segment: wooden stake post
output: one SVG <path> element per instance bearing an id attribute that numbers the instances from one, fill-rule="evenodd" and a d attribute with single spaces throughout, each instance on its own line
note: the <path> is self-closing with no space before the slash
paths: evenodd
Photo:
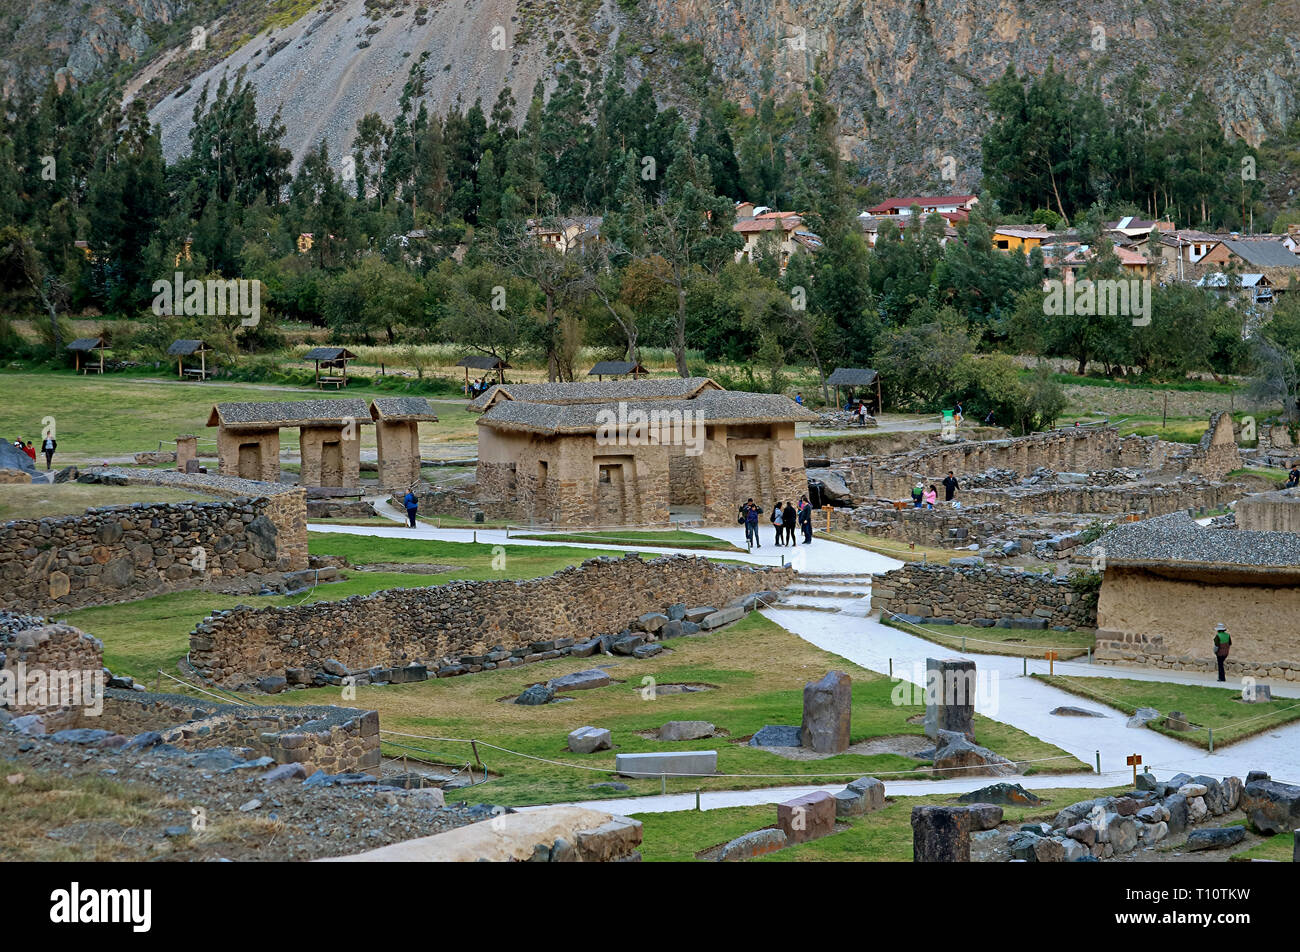
<path id="1" fill-rule="evenodd" d="M 1049 676 L 1054 675 L 1054 661 L 1058 659 L 1058 653 L 1050 650 L 1045 653 L 1045 659 L 1049 661 Z"/>
<path id="2" fill-rule="evenodd" d="M 1133 767 L 1133 779 L 1134 785 L 1136 788 L 1137 772 L 1138 766 L 1142 764 L 1142 756 L 1137 754 L 1131 754 L 1126 759 L 1126 764 Z"/>

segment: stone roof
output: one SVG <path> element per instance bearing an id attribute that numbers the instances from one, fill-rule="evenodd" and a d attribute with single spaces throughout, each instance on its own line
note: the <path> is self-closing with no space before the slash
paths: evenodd
<path id="1" fill-rule="evenodd" d="M 355 359 L 356 355 L 341 347 L 316 347 L 304 354 L 302 360 L 307 361 L 346 360 Z"/>
<path id="2" fill-rule="evenodd" d="M 850 387 L 867 386 L 875 383 L 878 376 L 877 370 L 867 368 L 849 368 L 837 367 L 825 382 L 832 386 L 846 386 Z"/>
<path id="3" fill-rule="evenodd" d="M 504 401 L 490 408 L 480 420 L 480 425 L 506 430 L 520 430 L 548 435 L 588 433 L 608 427 L 619 430 L 636 425 L 638 413 L 644 413 L 647 422 L 658 427 L 783 422 L 811 422 L 818 419 L 816 414 L 802 408 L 785 395 L 716 390 L 708 390 L 689 400 L 641 400 L 595 403 L 558 404 Z"/>
<path id="4" fill-rule="evenodd" d="M 721 388 L 709 378 L 666 377 L 649 379 L 606 381 L 580 381 L 551 383 L 494 385 L 468 405 L 468 409 L 474 412 L 483 412 L 500 402 L 509 401 L 560 405 L 585 403 L 594 404 L 623 400 L 690 399 L 703 390 Z"/>
<path id="5" fill-rule="evenodd" d="M 1089 558 L 1100 555 L 1106 565 L 1181 568 L 1205 568 L 1251 570 L 1261 574 L 1284 572 L 1291 574 L 1300 572 L 1300 534 L 1283 532 L 1209 528 L 1199 524 L 1182 511 L 1121 525 L 1107 532 L 1082 553 Z"/>
<path id="6" fill-rule="evenodd" d="M 1263 268 L 1300 268 L 1300 257 L 1290 251 L 1281 241 L 1253 240 L 1249 241 L 1235 240 L 1226 240 L 1222 243 L 1232 252 L 1252 266 Z"/>
<path id="7" fill-rule="evenodd" d="M 624 375 L 632 373 L 646 373 L 645 369 L 639 362 L 612 360 L 598 361 L 588 372 L 588 376 L 599 375 Z"/>
<path id="8" fill-rule="evenodd" d="M 433 407 L 425 397 L 393 397 L 391 398 L 375 398 L 370 405 L 370 414 L 373 419 L 394 422 L 410 421 L 421 422 L 437 422 L 437 417 Z"/>
<path id="9" fill-rule="evenodd" d="M 214 406 L 206 426 L 258 429 L 318 425 L 344 425 L 349 419 L 362 426 L 372 422 L 369 410 L 364 400 L 343 398 L 298 401 L 221 403 Z"/>

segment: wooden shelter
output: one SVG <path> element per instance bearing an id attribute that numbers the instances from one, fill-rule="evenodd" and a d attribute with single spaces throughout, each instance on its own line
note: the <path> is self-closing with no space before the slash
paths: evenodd
<path id="1" fill-rule="evenodd" d="M 106 340 L 101 336 L 92 338 L 80 338 L 73 341 L 65 348 L 74 353 L 76 360 L 76 371 L 82 373 L 104 373 L 104 354 L 108 347 Z M 92 355 L 98 352 L 98 361 L 94 363 L 93 358 L 83 361 L 83 355 Z"/>
<path id="2" fill-rule="evenodd" d="M 303 357 L 304 361 L 314 361 L 316 386 L 321 390 L 326 385 L 334 385 L 337 389 L 347 386 L 347 362 L 356 359 L 356 355 L 341 347 L 318 347 L 310 350 Z"/>
<path id="3" fill-rule="evenodd" d="M 637 361 L 599 361 L 588 372 L 588 376 L 597 376 L 598 380 L 603 380 L 604 376 L 618 377 L 630 375 L 634 380 L 642 376 L 648 376 L 648 371 Z"/>
<path id="4" fill-rule="evenodd" d="M 465 380 L 464 385 L 466 395 L 469 395 L 469 370 L 474 369 L 493 372 L 497 375 L 499 384 L 504 384 L 504 369 L 511 369 L 509 364 L 496 357 L 485 355 L 470 355 L 461 359 L 456 365 L 464 368 Z"/>
<path id="5" fill-rule="evenodd" d="M 206 368 L 206 353 L 215 353 L 214 349 L 203 340 L 187 339 L 178 339 L 170 345 L 167 352 L 168 356 L 177 358 L 178 364 L 178 379 L 184 379 L 188 377 L 203 380 L 213 373 Z M 184 367 L 185 359 L 198 356 L 200 362 L 198 367 Z"/>
<path id="6" fill-rule="evenodd" d="M 839 391 L 842 387 L 852 396 L 854 391 L 863 388 L 868 389 L 874 384 L 876 395 L 876 401 L 873 414 L 880 413 L 883 408 L 880 379 L 878 372 L 874 369 L 864 368 L 841 368 L 835 369 L 827 379 L 827 384 L 836 388 L 836 407 L 842 406 L 839 396 Z"/>

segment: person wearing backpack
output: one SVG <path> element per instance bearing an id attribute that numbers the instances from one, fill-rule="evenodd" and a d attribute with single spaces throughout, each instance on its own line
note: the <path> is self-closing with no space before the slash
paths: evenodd
<path id="1" fill-rule="evenodd" d="M 418 500 L 413 491 L 408 490 L 404 498 L 404 502 L 408 519 L 408 525 L 412 528 L 416 528 L 416 519 L 418 507 Z"/>
<path id="2" fill-rule="evenodd" d="M 770 520 L 774 528 L 774 544 L 778 546 L 782 545 L 784 540 L 783 511 L 783 502 L 777 502 L 774 507 Z"/>
<path id="3" fill-rule="evenodd" d="M 742 508 L 741 517 L 745 527 L 747 546 L 762 548 L 757 525 L 759 518 L 759 510 L 750 497 Z"/>
<path id="4" fill-rule="evenodd" d="M 1213 643 L 1218 669 L 1218 682 L 1226 682 L 1224 666 L 1230 651 L 1232 641 L 1225 624 L 1218 623 Z"/>
<path id="5" fill-rule="evenodd" d="M 924 492 L 923 486 L 921 482 L 919 482 L 911 489 L 911 498 L 915 508 L 921 509 Z"/>

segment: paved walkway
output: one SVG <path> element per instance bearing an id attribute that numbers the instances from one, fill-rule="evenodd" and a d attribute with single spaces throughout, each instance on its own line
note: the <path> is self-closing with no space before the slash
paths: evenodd
<path id="1" fill-rule="evenodd" d="M 1252 769 L 1266 769 L 1277 778 L 1300 783 L 1300 722 L 1263 733 L 1212 753 L 1150 730 L 1127 728 L 1125 715 L 1022 675 L 1022 658 L 962 652 L 881 624 L 877 617 L 865 617 L 861 609 L 837 612 L 775 608 L 764 609 L 765 616 L 808 642 L 879 673 L 893 675 L 917 684 L 924 682 L 926 657 L 970 657 L 985 679 L 976 697 L 976 711 L 1055 745 L 1091 765 L 1100 753 L 1103 774 L 1038 775 L 1014 779 L 1028 788 L 1072 786 L 1099 787 L 1121 784 L 1132 773 L 1124 766 L 1126 756 L 1135 753 L 1161 778 L 1180 772 L 1244 776 Z M 878 574 L 902 564 L 885 556 L 818 537 L 812 545 L 774 549 L 767 544 L 751 552 L 714 553 L 659 547 L 563 543 L 567 546 L 604 551 L 697 555 L 705 554 L 758 564 L 779 564 L 782 556 L 803 574 L 826 576 Z M 373 536 L 520 545 L 547 545 L 552 543 L 508 537 L 502 529 L 437 529 L 432 527 L 312 525 L 311 530 Z M 1193 684 L 1215 684 L 1211 675 L 1064 661 L 1056 665 L 1064 673 L 1101 679 L 1123 678 Z M 721 791 L 701 794 L 704 809 L 781 801 L 811 790 L 838 790 L 842 782 L 828 785 L 772 787 L 754 791 Z M 584 805 L 626 812 L 651 812 L 695 808 L 694 794 L 593 801 Z M 892 795 L 963 792 L 992 782 L 988 777 L 955 780 L 886 782 Z M 743 547 L 743 527 L 697 530 Z M 1062 706 L 1083 707 L 1104 715 L 1098 718 L 1053 716 L 1049 711 Z M 1275 696 L 1300 698 L 1300 687 L 1283 683 L 1272 685 Z M 403 515 L 382 499 L 375 506 L 387 518 L 404 522 Z M 1045 662 L 1030 661 L 1029 671 L 1045 670 Z M 1240 721 L 1254 716 L 1244 705 Z"/>

